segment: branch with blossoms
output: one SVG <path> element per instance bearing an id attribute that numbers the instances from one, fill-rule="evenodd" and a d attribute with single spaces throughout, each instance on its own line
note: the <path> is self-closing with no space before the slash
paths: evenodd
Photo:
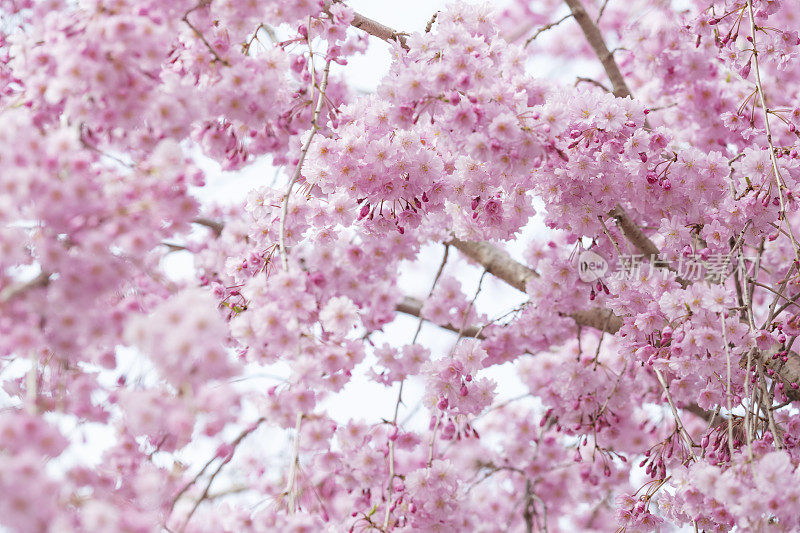
<path id="1" fill-rule="evenodd" d="M 494 10 L 465 2 L 437 11 L 420 33 L 405 33 L 356 12 L 343 0 L 271 0 L 240 2 L 130 0 L 124 10 L 115 4 L 0 2 L 15 24 L 0 27 L 0 364 L 3 394 L 0 438 L 0 526 L 20 531 L 141 529 L 272 530 L 474 531 L 493 523 L 515 532 L 561 527 L 584 531 L 639 531 L 692 525 L 696 530 L 796 530 L 800 497 L 793 481 L 800 472 L 800 354 L 800 258 L 797 247 L 800 99 L 790 90 L 799 83 L 800 38 L 787 0 L 709 0 L 681 12 L 670 2 L 583 0 L 537 3 L 513 0 Z M 263 159 L 286 171 L 284 183 L 261 179 L 239 207 L 201 206 L 207 166 L 194 160 L 199 153 L 231 171 Z M 370 94 L 358 90 L 343 67 L 372 46 L 390 47 L 390 66 Z M 444 256 L 427 295 L 403 297 L 408 272 L 424 265 L 431 245 L 444 246 Z M 247 455 L 238 450 L 254 413 L 289 442 L 286 458 L 266 441 Z M 570 79 L 542 78 L 529 59 L 546 55 L 562 63 Z M 77 442 L 99 425 L 114 437 L 101 451 Z M 193 275 L 173 279 L 171 261 L 192 254 Z M 598 64 L 592 78 L 571 76 L 585 58 Z M 212 460 L 192 461 L 206 443 L 218 449 Z M 415 327 L 410 343 L 397 337 L 398 328 Z M 214 490 L 223 474 L 232 479 L 231 490 Z M 518 242 L 541 219 L 543 223 L 529 243 Z M 464 261 L 447 263 L 455 249 Z M 639 487 L 639 469 L 651 479 Z"/>

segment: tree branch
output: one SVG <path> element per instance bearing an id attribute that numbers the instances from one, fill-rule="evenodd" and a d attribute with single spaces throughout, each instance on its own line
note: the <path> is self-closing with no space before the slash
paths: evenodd
<path id="1" fill-rule="evenodd" d="M 397 41 L 404 49 L 408 50 L 407 39 L 407 34 L 399 32 L 374 20 L 355 12 L 351 25 L 369 34 L 386 41 Z"/>
<path id="2" fill-rule="evenodd" d="M 653 256 L 658 259 L 660 252 L 655 245 L 644 233 L 634 221 L 630 217 L 623 207 L 618 204 L 610 213 L 617 223 L 624 236 L 628 239 L 640 253 L 648 257 Z"/>
<path id="3" fill-rule="evenodd" d="M 526 292 L 526 284 L 532 279 L 539 276 L 536 272 L 515 260 L 506 252 L 486 242 L 463 241 L 454 237 L 449 243 L 466 255 L 480 264 L 491 274 L 500 279 L 521 292 Z"/>
<path id="4" fill-rule="evenodd" d="M 12 299 L 16 296 L 25 292 L 31 289 L 43 287 L 47 286 L 50 282 L 50 273 L 42 272 L 30 281 L 13 284 L 6 287 L 0 292 L 0 303 L 5 303 Z"/>
<path id="5" fill-rule="evenodd" d="M 412 316 L 419 317 L 421 318 L 421 309 L 423 305 L 422 301 L 406 295 L 401 302 L 397 304 L 396 311 Z M 451 324 L 440 325 L 436 324 L 441 327 L 458 334 L 460 331 L 464 337 L 478 338 L 481 339 L 485 337 L 480 333 L 480 328 L 476 326 L 468 326 L 462 332 L 460 328 Z"/>
<path id="6" fill-rule="evenodd" d="M 793 388 L 800 383 L 800 355 L 794 351 L 788 350 L 785 356 L 788 359 L 784 363 L 780 357 L 773 358 L 774 354 L 781 348 L 777 346 L 772 349 L 764 351 L 757 351 L 758 357 L 766 368 L 771 370 L 774 374 L 769 376 L 771 379 L 782 382 L 784 385 L 783 392 L 788 399 L 794 401 L 800 401 L 800 390 Z M 747 364 L 747 358 L 743 356 L 740 360 L 740 368 L 746 368 Z"/>
<path id="7" fill-rule="evenodd" d="M 192 222 L 198 225 L 204 226 L 212 230 L 218 238 L 220 236 L 224 228 L 224 223 L 222 222 L 203 217 L 199 217 L 195 219 Z"/>
<path id="8" fill-rule="evenodd" d="M 396 41 L 406 50 L 408 50 L 407 39 L 408 34 L 394 30 L 394 29 L 372 19 L 355 12 L 353 20 L 351 22 L 351 26 L 360 29 L 368 34 L 379 38 L 387 42 Z M 324 12 L 330 15 L 330 8 L 331 4 L 339 2 L 341 0 L 330 0 L 325 3 Z"/>
<path id="9" fill-rule="evenodd" d="M 660 251 L 633 220 L 623 207 L 618 204 L 609 214 L 614 218 L 623 234 L 640 253 L 654 262 L 658 262 L 673 272 L 677 271 L 667 263 L 662 261 L 660 257 Z M 690 283 L 690 282 L 680 277 L 676 277 L 676 281 L 685 289 Z"/>
<path id="10" fill-rule="evenodd" d="M 586 11 L 580 0 L 564 0 L 572 12 L 573 16 L 581 28 L 588 42 L 596 54 L 612 84 L 613 90 L 613 94 L 618 97 L 632 97 L 632 94 L 626 83 L 612 54 L 608 49 L 606 44 L 598 27 Z"/>
<path id="11" fill-rule="evenodd" d="M 508 253 L 486 242 L 463 241 L 453 238 L 450 243 L 466 255 L 483 266 L 488 272 L 504 282 L 522 292 L 526 292 L 526 285 L 532 279 L 539 277 L 538 273 L 513 259 Z M 609 310 L 598 308 L 591 308 L 566 315 L 574 319 L 578 325 L 590 327 L 611 333 L 616 333 L 622 327 L 622 319 Z"/>

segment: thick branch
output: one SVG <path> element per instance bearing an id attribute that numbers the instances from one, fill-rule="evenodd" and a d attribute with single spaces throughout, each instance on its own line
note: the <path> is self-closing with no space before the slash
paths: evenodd
<path id="1" fill-rule="evenodd" d="M 204 226 L 212 230 L 218 238 L 220 236 L 224 228 L 224 223 L 207 218 L 203 217 L 199 217 L 195 219 L 192 222 L 198 225 Z"/>
<path id="2" fill-rule="evenodd" d="M 408 49 L 407 41 L 407 34 L 398 32 L 393 29 L 365 16 L 355 13 L 351 25 L 369 34 L 386 41 L 397 41 L 404 49 Z"/>
<path id="3" fill-rule="evenodd" d="M 613 334 L 619 331 L 623 324 L 622 319 L 609 310 L 596 307 L 575 312 L 569 315 L 578 325 L 593 328 Z"/>
<path id="4" fill-rule="evenodd" d="M 42 272 L 30 281 L 10 285 L 4 288 L 0 293 L 0 303 L 5 303 L 12 299 L 18 295 L 33 289 L 47 286 L 50 282 L 50 274 L 46 272 Z"/>
<path id="5" fill-rule="evenodd" d="M 520 291 L 525 292 L 528 281 L 539 276 L 536 272 L 515 260 L 506 252 L 486 242 L 464 241 L 454 238 L 449 242 L 463 253 L 483 266 L 486 271 Z"/>
<path id="6" fill-rule="evenodd" d="M 760 359 L 765 367 L 773 371 L 775 374 L 769 377 L 784 384 L 783 392 L 789 400 L 796 401 L 800 401 L 800 390 L 793 388 L 800 383 L 800 355 L 793 351 L 787 351 L 787 362 L 782 362 L 781 358 L 773 358 L 773 354 L 779 349 L 778 345 L 771 350 L 758 352 Z M 740 368 L 746 368 L 746 357 L 743 357 L 740 361 Z"/>
<path id="7" fill-rule="evenodd" d="M 626 83 L 612 54 L 608 49 L 600 31 L 597 25 L 588 14 L 580 0 L 564 0 L 571 10 L 573 16 L 581 28 L 588 42 L 599 59 L 612 84 L 613 90 L 613 94 L 618 97 L 625 97 L 632 96 L 631 92 Z"/>
<path id="8" fill-rule="evenodd" d="M 618 204 L 610 213 L 617 222 L 618 226 L 624 235 L 636 248 L 639 252 L 647 257 L 653 256 L 658 258 L 660 252 L 653 242 L 649 239 L 623 208 Z"/>
<path id="9" fill-rule="evenodd" d="M 423 302 L 415 298 L 407 296 L 396 306 L 396 311 L 416 317 L 421 317 L 421 309 L 423 305 Z M 461 333 L 463 337 L 479 338 L 480 339 L 484 338 L 480 331 L 481 328 L 474 326 L 467 326 L 464 330 L 451 324 L 439 325 L 439 326 L 455 333 Z"/>
<path id="10" fill-rule="evenodd" d="M 660 264 L 666 266 L 669 270 L 677 273 L 676 270 L 667 263 L 662 261 L 660 256 L 660 252 L 653 242 L 644 233 L 625 210 L 619 204 L 609 213 L 616 221 L 619 228 L 627 239 L 639 252 L 652 261 Z M 689 285 L 689 281 L 677 276 L 676 280 L 684 289 Z"/>
<path id="11" fill-rule="evenodd" d="M 463 253 L 483 266 L 488 272 L 504 282 L 522 292 L 526 292 L 526 285 L 530 280 L 538 277 L 538 273 L 513 259 L 508 253 L 486 242 L 462 241 L 458 239 L 454 239 L 449 242 Z M 608 310 L 600 308 L 591 308 L 567 315 L 575 320 L 578 325 L 593 328 L 615 334 L 622 327 L 622 319 Z"/>

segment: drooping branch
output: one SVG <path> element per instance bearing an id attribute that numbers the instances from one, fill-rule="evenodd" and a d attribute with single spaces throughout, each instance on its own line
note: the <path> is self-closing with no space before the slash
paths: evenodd
<path id="1" fill-rule="evenodd" d="M 288 270 L 289 265 L 285 241 L 286 235 L 286 223 L 292 191 L 295 184 L 301 175 L 303 164 L 316 134 L 320 128 L 319 120 L 326 96 L 326 92 L 332 59 L 327 58 L 323 72 L 322 79 L 318 87 L 316 84 L 312 49 L 310 39 L 308 43 L 309 47 L 312 86 L 310 91 L 313 95 L 314 87 L 318 89 L 317 101 L 313 112 L 311 128 L 301 150 L 295 169 L 282 200 L 279 229 L 279 252 L 284 270 Z"/>

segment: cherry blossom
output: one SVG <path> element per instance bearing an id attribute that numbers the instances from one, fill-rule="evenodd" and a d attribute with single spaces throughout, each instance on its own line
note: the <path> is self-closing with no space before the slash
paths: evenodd
<path id="1" fill-rule="evenodd" d="M 800 356 L 793 345 L 800 332 L 798 73 L 800 15 L 789 0 L 602 1 L 512 0 L 501 5 L 455 2 L 420 16 L 429 22 L 418 32 L 369 18 L 343 0 L 250 1 L 0 0 L 0 495 L 0 526 L 11 531 L 518 531 L 797 530 L 800 526 Z M 355 86 L 350 73 L 357 56 L 376 46 L 390 51 L 385 69 L 374 73 L 374 91 Z M 236 201 L 219 192 L 235 188 L 240 172 L 259 177 Z"/>

